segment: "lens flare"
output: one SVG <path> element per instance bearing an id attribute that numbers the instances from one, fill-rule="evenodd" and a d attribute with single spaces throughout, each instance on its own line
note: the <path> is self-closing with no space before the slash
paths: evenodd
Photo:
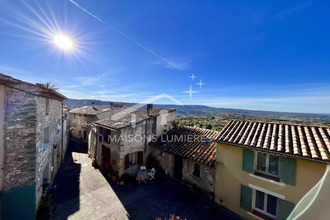
<path id="1" fill-rule="evenodd" d="M 69 50 L 73 48 L 73 44 L 71 40 L 67 37 L 63 35 L 55 35 L 54 38 L 54 42 L 55 40 L 56 45 L 62 49 L 67 50 Z"/>

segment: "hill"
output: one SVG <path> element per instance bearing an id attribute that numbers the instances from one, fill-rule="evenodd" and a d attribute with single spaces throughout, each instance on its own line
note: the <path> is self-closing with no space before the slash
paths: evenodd
<path id="1" fill-rule="evenodd" d="M 330 114 L 323 114 L 301 113 L 284 112 L 266 111 L 248 110 L 242 109 L 220 108 L 212 107 L 201 105 L 182 105 L 160 104 L 156 104 L 153 106 L 161 108 L 175 108 L 180 119 L 180 115 L 185 116 L 190 115 L 194 115 L 194 117 L 198 117 L 198 115 L 209 115 L 209 116 L 222 114 L 223 115 L 231 115 L 237 117 L 239 116 L 247 118 L 260 118 L 272 120 L 295 121 L 325 122 L 330 124 Z M 69 99 L 66 103 L 72 106 L 82 106 L 91 105 L 92 101 L 97 105 L 110 105 L 111 101 L 89 100 L 81 99 L 83 100 L 75 99 Z M 137 104 L 135 103 L 124 103 L 130 106 Z"/>

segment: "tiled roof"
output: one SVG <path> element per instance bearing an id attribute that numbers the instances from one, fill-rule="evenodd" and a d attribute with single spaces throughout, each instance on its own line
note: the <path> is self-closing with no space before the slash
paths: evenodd
<path id="1" fill-rule="evenodd" d="M 164 113 L 168 112 L 175 111 L 175 109 L 155 108 L 153 108 L 149 114 L 148 116 L 147 111 L 147 109 L 136 110 L 131 107 L 125 109 L 119 113 L 106 118 L 101 120 L 96 121 L 95 124 L 104 126 L 115 129 L 119 129 L 131 125 L 134 121 L 134 123 L 138 123 L 148 118 L 152 118 L 152 117 L 160 115 L 164 110 Z"/>
<path id="2" fill-rule="evenodd" d="M 218 138 L 221 132 L 211 130 L 193 127 L 184 126 L 180 126 L 180 129 L 173 129 L 169 131 L 165 134 L 158 138 L 156 142 L 150 142 L 149 145 L 153 146 L 162 150 L 169 153 L 180 156 L 187 159 L 190 159 L 199 163 L 204 164 L 211 167 L 215 166 L 216 158 L 216 143 L 211 141 Z"/>
<path id="3" fill-rule="evenodd" d="M 110 105 L 102 106 L 96 106 L 92 107 L 91 105 L 89 106 L 84 106 L 79 108 L 75 108 L 71 110 L 70 109 L 70 113 L 76 114 L 89 115 L 95 115 L 102 114 L 102 113 L 110 111 Z M 128 107 L 127 105 L 123 104 L 117 104 L 113 106 L 113 110 L 124 107 Z"/>
<path id="4" fill-rule="evenodd" d="M 216 140 L 222 143 L 254 148 L 271 152 L 290 155 L 302 158 L 315 160 L 325 162 L 330 162 L 330 127 L 322 127 L 298 125 L 272 123 L 234 120 L 229 122 L 221 132 L 221 136 Z"/>

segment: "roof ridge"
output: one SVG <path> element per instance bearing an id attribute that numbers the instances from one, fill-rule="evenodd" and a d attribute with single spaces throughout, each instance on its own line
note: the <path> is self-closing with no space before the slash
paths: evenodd
<path id="1" fill-rule="evenodd" d="M 236 119 L 232 119 L 228 121 L 234 121 L 251 122 L 261 123 L 272 124 L 282 125 L 297 126 L 308 127 L 325 128 L 330 128 L 330 126 L 321 126 L 311 125 L 307 125 L 294 123 L 290 124 L 292 123 L 284 123 L 274 122 L 270 122 L 258 120 L 246 120 Z"/>

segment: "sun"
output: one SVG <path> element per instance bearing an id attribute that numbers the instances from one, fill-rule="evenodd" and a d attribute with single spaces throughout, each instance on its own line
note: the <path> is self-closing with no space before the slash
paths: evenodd
<path id="1" fill-rule="evenodd" d="M 66 36 L 62 35 L 55 35 L 54 40 L 57 46 L 62 49 L 65 50 L 69 50 L 73 48 L 73 44 L 71 39 Z"/>

